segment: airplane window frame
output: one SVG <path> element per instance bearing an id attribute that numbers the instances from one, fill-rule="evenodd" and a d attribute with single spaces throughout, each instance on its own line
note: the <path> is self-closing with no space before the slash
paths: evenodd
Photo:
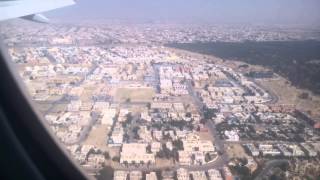
<path id="1" fill-rule="evenodd" d="M 34 179 L 75 179 L 79 180 L 86 179 L 90 179 L 90 177 L 86 175 L 80 167 L 71 157 L 63 147 L 62 143 L 58 140 L 35 107 L 27 92 L 27 90 L 17 72 L 14 64 L 7 53 L 5 46 L 0 41 L 0 81 L 2 84 L 0 90 L 0 127 L 2 132 L 0 132 L 0 140 L 8 146 L 1 147 L 0 153 L 2 167 L 8 164 L 8 166 L 5 170 L 5 178 L 14 179 L 18 177 Z M 14 170 L 10 170 L 10 167 L 14 167 L 16 166 L 27 172 L 32 177 L 24 177 L 25 173 Z M 15 159 L 15 162 L 5 162 L 4 159 L 11 160 Z M 9 154 L 1 154 L 5 152 Z M 12 172 L 16 173 L 18 174 L 12 174 Z"/>

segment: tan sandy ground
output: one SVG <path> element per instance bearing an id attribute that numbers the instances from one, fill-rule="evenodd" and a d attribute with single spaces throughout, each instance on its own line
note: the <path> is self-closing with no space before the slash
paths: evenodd
<path id="1" fill-rule="evenodd" d="M 286 81 L 284 78 L 279 78 L 276 80 L 263 80 L 259 81 L 262 85 L 267 87 L 276 94 L 279 98 L 279 100 L 277 104 L 295 104 L 297 109 L 299 109 L 305 111 L 311 111 L 311 115 L 317 117 L 315 116 L 320 116 L 320 97 L 312 94 L 312 93 L 306 90 L 297 89 L 296 87 L 292 86 L 288 83 Z M 302 92 L 308 92 L 310 97 L 310 98 L 306 99 L 302 99 L 298 97 Z"/>
<path id="2" fill-rule="evenodd" d="M 248 156 L 245 152 L 245 151 L 241 145 L 239 144 L 231 144 L 227 145 L 226 151 L 230 159 L 233 158 L 237 158 L 248 157 Z"/>
<path id="3" fill-rule="evenodd" d="M 156 166 L 160 168 L 162 167 L 166 167 L 171 166 L 175 163 L 173 163 L 173 160 L 169 159 L 164 159 L 156 158 Z"/>
<path id="4" fill-rule="evenodd" d="M 107 127 L 107 125 L 103 125 L 99 124 L 100 125 L 95 125 L 90 132 L 87 138 L 83 143 L 84 144 L 89 145 L 93 145 L 100 149 L 104 150 L 108 150 L 109 149 L 106 142 L 107 139 L 106 138 L 109 131 Z"/>
<path id="5" fill-rule="evenodd" d="M 95 87 L 93 86 L 89 86 L 85 87 L 83 92 L 82 93 L 80 97 L 81 101 L 85 102 L 87 101 L 91 101 L 92 96 L 94 91 L 95 91 Z"/>
<path id="6" fill-rule="evenodd" d="M 280 76 L 279 76 L 273 79 L 266 79 L 256 80 L 267 89 L 270 90 L 276 94 L 279 98 L 279 100 L 276 104 L 292 104 L 296 105 L 296 108 L 300 110 L 308 112 L 308 111 L 311 112 L 312 117 L 320 118 L 320 96 L 312 94 L 310 91 L 304 89 L 299 89 L 291 85 L 289 81 L 284 78 Z M 240 64 L 244 64 L 241 62 L 235 61 L 231 61 L 229 62 L 225 62 L 224 64 L 237 70 L 237 68 Z M 246 70 L 266 70 L 268 69 L 262 66 L 248 64 L 249 66 L 250 67 Z M 310 93 L 309 94 L 309 98 L 307 99 L 302 99 L 297 96 L 304 92 Z"/>
<path id="7" fill-rule="evenodd" d="M 277 104 L 291 104 L 296 105 L 296 108 L 300 110 L 307 111 L 311 111 L 311 115 L 314 117 L 320 117 L 320 96 L 312 94 L 310 91 L 306 90 L 299 89 L 291 85 L 289 81 L 282 77 L 277 75 L 278 77 L 271 79 L 267 79 L 255 80 L 258 82 L 267 89 L 273 92 L 279 97 L 279 102 L 278 100 Z M 235 61 L 227 61 L 223 64 L 235 69 L 233 70 L 238 70 L 238 66 L 242 64 L 247 64 L 241 62 Z M 252 65 L 248 64 L 250 66 L 246 69 L 247 71 L 254 70 L 268 70 L 268 69 L 262 66 L 256 65 Z M 297 96 L 304 92 L 308 92 L 310 98 L 306 99 L 302 99 Z"/>
<path id="8" fill-rule="evenodd" d="M 50 95 L 48 99 L 45 100 L 47 101 L 57 101 L 61 99 L 62 95 Z"/>
<path id="9" fill-rule="evenodd" d="M 111 159 L 116 156 L 120 157 L 120 147 L 108 147 L 108 151 L 110 155 Z"/>
<path id="10" fill-rule="evenodd" d="M 263 86 L 267 88 L 273 92 L 277 95 L 279 99 L 277 103 L 278 104 L 295 104 L 297 101 L 297 89 L 287 84 L 285 80 L 281 78 L 280 78 L 276 80 L 261 80 L 257 81 L 260 82 Z"/>
<path id="11" fill-rule="evenodd" d="M 152 98 L 155 93 L 153 88 L 118 88 L 116 91 L 115 96 L 115 100 L 118 101 L 123 102 L 127 100 L 128 99 L 130 99 L 131 102 L 151 102 L 152 100 Z"/>
<path id="12" fill-rule="evenodd" d="M 198 134 L 201 140 L 209 140 L 213 141 L 214 139 L 211 134 L 210 132 L 209 134 L 209 130 L 208 132 L 199 132 L 195 133 Z"/>
<path id="13" fill-rule="evenodd" d="M 209 60 L 213 61 L 211 62 L 222 63 L 222 59 L 211 55 L 207 55 L 194 52 L 173 48 L 167 47 L 165 48 L 175 54 L 175 56 L 177 56 L 183 59 L 185 59 L 189 57 L 192 57 L 196 59 Z"/>
<path id="14" fill-rule="evenodd" d="M 298 89 L 290 85 L 290 83 L 286 83 L 287 80 L 281 77 L 276 80 L 260 80 L 261 84 L 271 90 L 279 96 L 279 100 L 278 104 L 295 104 L 297 109 L 305 111 L 310 111 L 312 116 L 312 117 L 319 118 L 320 116 L 320 96 L 313 95 L 310 91 Z M 235 70 L 238 71 L 238 66 L 245 63 L 238 61 L 223 61 L 219 58 L 211 55 L 205 55 L 201 54 L 173 48 L 166 48 L 175 53 L 179 56 L 190 57 L 209 59 L 218 64 L 222 64 L 231 67 Z M 303 92 L 309 92 L 310 98 L 305 100 L 298 98 L 298 95 Z M 250 70 L 262 70 L 267 68 L 261 66 L 248 64 Z"/>
<path id="15" fill-rule="evenodd" d="M 105 164 L 110 166 L 114 168 L 115 169 L 123 167 L 119 162 L 112 161 L 112 155 L 110 159 L 105 161 Z"/>

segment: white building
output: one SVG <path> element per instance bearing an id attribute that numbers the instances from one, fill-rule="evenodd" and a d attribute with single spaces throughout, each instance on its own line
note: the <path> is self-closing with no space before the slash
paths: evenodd
<path id="1" fill-rule="evenodd" d="M 220 172 L 218 170 L 214 169 L 210 169 L 208 170 L 209 180 L 223 180 L 223 179 Z"/>
<path id="2" fill-rule="evenodd" d="M 128 172 L 126 171 L 114 171 L 114 178 L 112 179 L 117 180 L 127 180 Z"/>
<path id="3" fill-rule="evenodd" d="M 195 164 L 204 164 L 205 162 L 205 157 L 204 153 L 199 151 L 197 151 L 193 152 L 193 153 Z"/>
<path id="4" fill-rule="evenodd" d="M 182 165 L 190 165 L 191 163 L 191 152 L 185 151 L 178 151 L 179 157 L 179 163 Z"/>
<path id="5" fill-rule="evenodd" d="M 142 172 L 140 171 L 131 171 L 129 175 L 130 179 L 131 180 L 142 180 L 143 176 Z"/>
<path id="6" fill-rule="evenodd" d="M 151 145 L 151 151 L 152 153 L 156 153 L 160 151 L 161 149 L 161 143 L 159 142 L 152 142 Z"/>
<path id="7" fill-rule="evenodd" d="M 147 163 L 155 163 L 155 158 L 154 154 L 148 154 L 146 151 L 147 144 L 141 143 L 130 143 L 126 144 L 126 143 L 122 145 L 122 150 L 120 154 L 120 163 L 122 163 L 126 162 L 130 164 L 131 163 L 142 163 L 140 162 Z"/>
<path id="8" fill-rule="evenodd" d="M 192 175 L 193 179 L 200 180 L 207 180 L 207 179 L 206 175 L 204 171 L 191 171 L 190 174 Z"/>
<path id="9" fill-rule="evenodd" d="M 102 115 L 101 124 L 102 124 L 110 126 L 112 126 L 113 122 L 114 122 L 114 118 L 116 114 L 116 109 L 112 108 L 107 108 L 109 109 L 105 109 L 102 111 Z"/>
<path id="10" fill-rule="evenodd" d="M 157 180 L 157 177 L 155 172 L 151 172 L 147 174 L 146 175 L 146 180 Z"/>
<path id="11" fill-rule="evenodd" d="M 259 156 L 260 152 L 259 151 L 255 146 L 254 144 L 245 144 L 244 147 L 245 145 L 250 152 L 252 156 Z"/>
<path id="12" fill-rule="evenodd" d="M 190 178 L 189 179 L 189 174 L 187 170 L 183 168 L 179 168 L 177 171 L 177 179 L 180 180 L 189 180 Z"/>
<path id="13" fill-rule="evenodd" d="M 120 126 L 122 125 L 117 124 L 113 129 L 111 136 L 108 143 L 109 143 L 110 146 L 121 146 L 121 145 L 123 142 L 124 136 L 124 132 L 122 127 Z"/>
<path id="14" fill-rule="evenodd" d="M 233 130 L 229 131 L 225 131 L 225 133 L 224 133 L 227 137 L 227 141 L 239 141 L 239 136 L 237 132 Z"/>
<path id="15" fill-rule="evenodd" d="M 277 149 L 274 148 L 273 145 L 269 144 L 260 144 L 259 146 L 259 150 L 260 150 L 263 156 L 271 155 L 272 156 L 276 156 L 281 154 L 281 152 Z"/>

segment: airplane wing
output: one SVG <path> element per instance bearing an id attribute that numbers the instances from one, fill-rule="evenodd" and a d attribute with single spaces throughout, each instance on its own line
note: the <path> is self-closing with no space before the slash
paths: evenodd
<path id="1" fill-rule="evenodd" d="M 40 22 L 47 22 L 48 20 L 46 17 L 40 14 L 39 13 L 71 5 L 75 4 L 76 3 L 72 0 L 0 0 L 0 21 L 19 17 L 30 20 Z"/>

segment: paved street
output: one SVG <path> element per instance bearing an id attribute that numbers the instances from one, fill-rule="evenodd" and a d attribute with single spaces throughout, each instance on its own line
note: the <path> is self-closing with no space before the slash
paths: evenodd
<path id="1" fill-rule="evenodd" d="M 79 135 L 76 141 L 70 143 L 66 143 L 64 144 L 71 145 L 78 144 L 85 140 L 90 132 L 93 126 L 94 126 L 98 119 L 98 117 L 91 117 L 90 122 L 85 126 L 84 126 Z"/>
<path id="2" fill-rule="evenodd" d="M 226 165 L 228 158 L 225 152 L 224 148 L 224 144 L 222 140 L 220 138 L 216 130 L 215 126 L 213 122 L 209 120 L 206 124 L 206 125 L 214 138 L 214 144 L 217 150 L 222 153 L 217 160 L 211 163 L 201 166 L 200 170 L 201 169 L 206 167 L 210 169 L 210 168 L 214 168 L 221 167 L 224 165 Z M 192 98 L 195 104 L 196 105 L 201 116 L 204 117 L 203 110 L 204 105 L 200 99 L 199 98 L 197 94 L 194 90 L 191 84 L 191 81 L 187 81 L 187 86 L 189 94 Z"/>
<path id="3" fill-rule="evenodd" d="M 214 138 L 214 144 L 218 152 L 222 154 L 216 158 L 216 160 L 210 163 L 202 165 L 196 165 L 184 166 L 177 164 L 170 166 L 162 167 L 160 168 L 153 165 L 142 165 L 125 167 L 125 166 L 116 169 L 123 170 L 140 170 L 145 171 L 161 169 L 166 169 L 168 168 L 172 170 L 176 170 L 180 168 L 184 168 L 192 171 L 201 170 L 206 171 L 213 168 L 220 168 L 227 164 L 228 160 L 228 157 L 225 151 L 225 144 L 235 143 L 239 144 L 244 143 L 249 143 L 253 141 L 228 142 L 220 139 L 214 124 L 212 121 L 208 121 L 205 125 L 207 126 L 211 134 Z M 203 110 L 204 105 L 198 96 L 192 85 L 191 81 L 187 79 L 186 83 L 188 92 L 191 97 L 193 102 L 196 106 L 201 116 L 204 117 Z M 84 127 L 80 133 L 79 138 L 75 141 L 71 143 L 66 143 L 69 145 L 76 144 L 80 143 L 86 139 L 89 133 L 96 122 L 98 117 L 93 117 L 90 121 L 88 125 Z M 133 128 L 137 127 L 136 122 L 138 118 L 137 116 L 133 116 L 132 122 L 129 131 L 128 129 L 129 135 L 129 142 L 134 142 L 134 137 Z M 97 64 L 93 64 L 92 68 L 90 70 L 77 84 L 78 85 L 82 84 L 86 79 L 86 77 L 93 73 L 98 66 Z M 54 102 L 52 106 L 48 109 L 46 113 L 50 113 L 53 107 L 58 104 L 66 100 L 66 94 L 58 100 Z M 155 80 L 154 84 L 159 84 L 159 76 L 157 67 L 155 65 L 154 70 L 156 71 Z M 274 94 L 270 94 L 272 100 L 268 102 L 268 104 L 277 102 L 277 96 Z M 146 102 L 131 102 L 126 105 L 146 105 Z M 231 80 L 232 84 L 236 86 L 241 86 L 237 81 Z M 273 166 L 272 162 L 269 166 Z M 54 59 L 48 58 L 52 61 Z M 270 93 L 270 91 L 266 91 Z"/>
<path id="4" fill-rule="evenodd" d="M 96 123 L 98 119 L 98 117 L 96 116 L 92 116 L 88 124 L 82 128 L 82 129 L 77 139 L 78 140 L 72 141 L 74 142 L 64 143 L 68 145 L 78 144 L 85 140 L 87 137 L 92 128 Z M 67 99 L 67 94 L 64 94 L 60 99 L 50 103 L 51 106 L 44 112 L 42 113 L 45 114 L 51 114 L 55 106 L 62 103 L 69 102 Z M 86 79 L 87 76 L 91 75 L 98 66 L 97 64 L 93 64 L 92 68 L 90 70 L 77 84 L 78 86 L 82 84 Z M 44 103 L 49 104 L 46 102 L 40 102 L 37 104 L 46 104 Z M 52 56 L 51 55 L 50 61 L 54 61 Z"/>

